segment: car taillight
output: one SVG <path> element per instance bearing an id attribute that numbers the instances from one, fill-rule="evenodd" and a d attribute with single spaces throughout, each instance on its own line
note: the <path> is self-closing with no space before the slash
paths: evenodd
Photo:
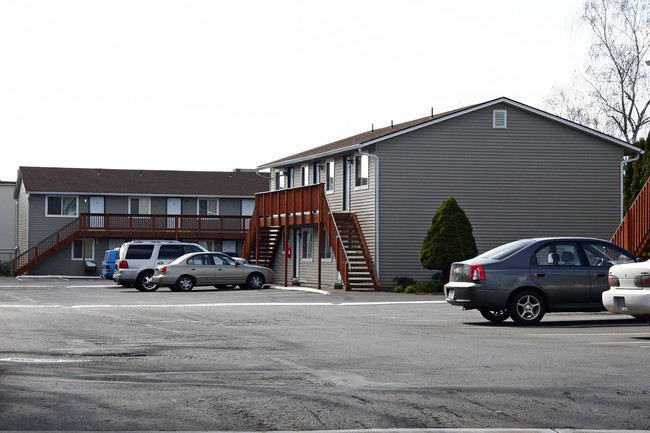
<path id="1" fill-rule="evenodd" d="M 120 269 L 128 269 L 128 264 L 126 260 L 121 260 L 118 265 Z"/>
<path id="2" fill-rule="evenodd" d="M 469 275 L 469 281 L 472 281 L 485 280 L 485 274 L 482 265 L 472 265 L 470 266 Z"/>
<path id="3" fill-rule="evenodd" d="M 620 282 L 618 278 L 617 277 L 613 275 L 609 275 L 608 280 L 610 287 L 616 287 L 620 286 Z"/>
<path id="4" fill-rule="evenodd" d="M 634 278 L 634 282 L 635 286 L 640 287 L 650 287 L 650 275 L 639 275 Z"/>
<path id="5" fill-rule="evenodd" d="M 160 270 L 161 275 L 162 274 L 165 274 L 167 269 L 167 266 L 163 266 Z"/>
<path id="6" fill-rule="evenodd" d="M 111 266 L 107 265 L 106 264 L 105 269 L 108 273 L 110 271 L 110 267 Z"/>

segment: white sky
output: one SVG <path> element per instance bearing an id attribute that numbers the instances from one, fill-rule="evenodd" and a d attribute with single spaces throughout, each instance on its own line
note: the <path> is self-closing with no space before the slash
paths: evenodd
<path id="1" fill-rule="evenodd" d="M 420 1 L 416 0 L 282 0 L 77 0 L 0 0 L 0 180 L 14 181 L 19 166 L 229 171 L 235 168 L 252 168 L 300 151 L 379 127 L 436 113 L 505 96 L 539 108 L 554 84 L 568 82 L 574 69 L 583 69 L 587 38 L 574 27 L 583 0 L 493 0 Z"/>

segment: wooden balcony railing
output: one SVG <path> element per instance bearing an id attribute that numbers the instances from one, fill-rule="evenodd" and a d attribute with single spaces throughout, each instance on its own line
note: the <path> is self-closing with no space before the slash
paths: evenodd
<path id="1" fill-rule="evenodd" d="M 251 217 L 245 216 L 159 215 L 97 214 L 81 214 L 80 219 L 80 230 L 85 233 L 85 237 L 119 237 L 132 238 L 137 237 L 171 239 L 177 240 L 183 238 L 212 239 L 216 238 L 225 239 L 245 239 Z"/>
<path id="2" fill-rule="evenodd" d="M 650 184 L 648 180 L 626 214 L 611 240 L 614 243 L 630 251 L 639 256 L 644 256 L 647 251 L 650 240 Z"/>
<path id="3" fill-rule="evenodd" d="M 21 275 L 73 242 L 76 238 L 97 238 L 104 237 L 134 239 L 245 239 L 251 218 L 246 216 L 212 216 L 156 215 L 102 214 L 81 214 L 80 216 L 58 231 L 16 257 L 11 264 L 11 271 L 13 276 Z"/>

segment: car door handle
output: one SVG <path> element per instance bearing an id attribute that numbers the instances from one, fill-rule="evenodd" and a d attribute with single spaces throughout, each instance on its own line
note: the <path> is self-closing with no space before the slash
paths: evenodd
<path id="1" fill-rule="evenodd" d="M 603 272 L 599 272 L 594 274 L 596 275 L 594 276 L 599 277 L 603 277 L 607 274 Z"/>
<path id="2" fill-rule="evenodd" d="M 533 274 L 537 277 L 541 277 L 545 276 L 545 273 L 541 272 L 540 272 Z"/>

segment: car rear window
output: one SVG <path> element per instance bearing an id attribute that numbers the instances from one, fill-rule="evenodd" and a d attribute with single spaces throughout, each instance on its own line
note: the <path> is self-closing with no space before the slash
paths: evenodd
<path id="1" fill-rule="evenodd" d="M 158 257 L 159 260 L 173 260 L 185 254 L 186 253 L 183 245 L 176 244 L 172 245 L 161 245 Z"/>
<path id="2" fill-rule="evenodd" d="M 530 245 L 535 241 L 527 238 L 526 240 L 520 240 L 505 244 L 500 246 L 481 254 L 476 257 L 487 258 L 497 260 L 501 260 Z"/>
<path id="3" fill-rule="evenodd" d="M 125 260 L 134 259 L 147 259 L 151 258 L 154 247 L 153 245 L 130 245 L 126 254 Z"/>

